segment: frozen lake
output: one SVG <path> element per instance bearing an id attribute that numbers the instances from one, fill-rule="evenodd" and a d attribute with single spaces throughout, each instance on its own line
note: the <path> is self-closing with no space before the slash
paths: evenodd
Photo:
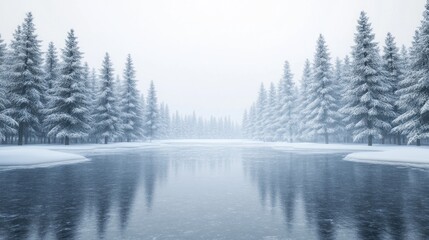
<path id="1" fill-rule="evenodd" d="M 0 239 L 244 239 L 306 239 L 429 239 L 429 172 L 421 169 L 350 162 L 341 160 L 345 154 L 288 153 L 266 148 L 230 146 L 199 146 L 173 145 L 167 148 L 134 150 L 105 154 L 87 155 L 89 162 L 45 168 L 23 169 L 0 171 Z"/>

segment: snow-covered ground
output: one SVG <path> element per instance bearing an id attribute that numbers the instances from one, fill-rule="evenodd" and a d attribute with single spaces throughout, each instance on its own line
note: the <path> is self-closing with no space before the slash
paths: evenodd
<path id="1" fill-rule="evenodd" d="M 262 142 L 246 140 L 209 140 L 192 139 L 188 140 L 167 140 L 148 142 L 116 143 L 106 144 L 80 144 L 67 146 L 61 145 L 44 145 L 14 146 L 6 146 L 0 147 L 0 167 L 22 166 L 20 167 L 48 166 L 60 164 L 65 164 L 89 160 L 82 155 L 108 152 L 123 151 L 132 149 L 151 148 L 173 147 L 194 146 L 225 146 L 258 147 L 262 146 L 284 151 L 290 151 L 304 153 L 325 153 L 340 152 L 349 153 L 344 159 L 350 161 L 368 162 L 371 163 L 429 166 L 429 147 L 400 146 L 392 145 L 376 145 L 371 147 L 361 144 L 329 144 L 307 143 L 286 143 L 282 142 L 274 143 Z"/>
<path id="2" fill-rule="evenodd" d="M 414 146 L 381 145 L 368 146 L 363 144 L 330 144 L 308 143 L 274 143 L 272 148 L 280 150 L 289 151 L 307 152 L 312 153 L 317 152 L 321 153 L 338 152 L 351 152 L 343 159 L 350 161 L 363 162 L 381 164 L 386 164 L 409 165 L 427 167 L 429 166 L 429 147 L 425 146 L 418 147 Z"/>
<path id="3" fill-rule="evenodd" d="M 161 144 L 157 142 L 148 143 L 144 142 L 135 142 L 131 143 L 115 143 L 104 145 L 106 144 L 79 144 L 66 146 L 62 145 L 37 145 L 15 146 L 0 146 L 0 169 L 9 169 L 19 167 L 19 168 L 38 167 L 49 167 L 55 165 L 75 163 L 90 160 L 83 156 L 84 155 L 90 153 L 120 151 L 139 148 L 152 147 L 159 147 Z"/>
<path id="4" fill-rule="evenodd" d="M 60 164 L 66 164 L 79 162 L 83 161 L 87 161 L 88 159 L 82 156 L 77 154 L 55 151 L 46 148 L 34 147 L 2 147 L 0 150 L 0 167 L 15 167 L 13 166 L 29 167 L 40 166 L 38 167 L 50 166 Z"/>

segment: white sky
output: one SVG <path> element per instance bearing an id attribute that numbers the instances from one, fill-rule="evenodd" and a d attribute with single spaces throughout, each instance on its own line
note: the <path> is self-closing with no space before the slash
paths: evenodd
<path id="1" fill-rule="evenodd" d="M 31 11 L 34 17 L 37 31 L 45 52 L 49 41 L 53 41 L 58 48 L 62 48 L 67 33 L 72 27 L 79 39 L 81 49 L 84 53 L 85 61 L 98 70 L 105 52 L 109 52 L 113 60 L 116 73 L 121 74 L 127 54 L 131 53 L 135 64 L 140 89 L 146 91 L 150 80 L 154 80 L 158 91 L 159 99 L 169 104 L 171 109 L 187 113 L 194 111 L 205 116 L 213 115 L 217 116 L 230 115 L 233 119 L 240 121 L 243 111 L 254 101 L 260 82 L 278 81 L 282 74 L 283 61 L 288 60 L 295 76 L 295 81 L 299 81 L 306 57 L 312 59 L 317 38 L 320 33 L 324 35 L 333 57 L 343 57 L 350 52 L 358 16 L 362 9 L 367 12 L 376 34 L 376 40 L 383 44 L 385 35 L 389 30 L 395 36 L 398 43 L 409 46 L 415 30 L 420 22 L 426 0 L 158 0 L 75 0 L 71 1 L 53 0 L 0 0 L 0 35 L 9 43 L 16 27 L 23 22 L 26 12 Z"/>

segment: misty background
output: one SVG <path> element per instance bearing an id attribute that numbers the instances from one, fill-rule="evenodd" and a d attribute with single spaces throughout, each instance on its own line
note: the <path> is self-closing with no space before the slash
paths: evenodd
<path id="1" fill-rule="evenodd" d="M 73 28 L 79 41 L 80 50 L 84 52 L 84 60 L 99 72 L 105 52 L 109 52 L 117 74 L 121 76 L 128 52 L 132 55 L 137 73 L 140 90 L 145 93 L 151 79 L 156 83 L 159 99 L 168 103 L 172 111 L 178 110 L 183 113 L 191 113 L 194 109 L 197 114 L 207 117 L 211 115 L 218 116 L 230 115 L 234 121 L 241 121 L 243 110 L 253 102 L 261 81 L 267 84 L 281 78 L 284 60 L 290 61 L 295 81 L 299 82 L 306 57 L 312 60 L 318 35 L 324 34 L 333 59 L 337 57 L 343 58 L 350 51 L 360 10 L 367 11 L 378 42 L 382 45 L 387 32 L 391 32 L 396 38 L 398 46 L 410 44 L 415 30 L 420 22 L 426 0 L 361 0 L 357 1 L 331 0 L 316 0 L 292 1 L 270 0 L 265 1 L 249 0 L 168 0 L 146 1 L 81 0 L 69 1 L 41 0 L 0 0 L 0 33 L 8 44 L 17 25 L 21 24 L 26 12 L 32 11 L 39 39 L 43 39 L 42 48 L 46 52 L 49 41 L 53 41 L 58 48 L 63 48 L 67 32 Z"/>

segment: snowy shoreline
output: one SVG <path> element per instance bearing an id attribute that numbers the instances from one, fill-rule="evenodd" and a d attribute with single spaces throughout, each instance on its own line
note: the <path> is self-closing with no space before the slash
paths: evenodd
<path id="1" fill-rule="evenodd" d="M 185 140 L 162 140 L 150 142 L 140 142 L 101 144 L 82 144 L 66 146 L 62 145 L 41 145 L 19 146 L 4 146 L 0 147 L 0 168 L 17 166 L 24 167 L 29 167 L 48 166 L 62 164 L 67 164 L 90 160 L 82 155 L 90 153 L 124 151 L 134 149 L 169 147 L 198 146 L 222 146 L 256 147 L 260 146 L 272 148 L 276 150 L 306 153 L 330 153 L 337 152 L 348 153 L 343 160 L 349 161 L 382 164 L 408 165 L 429 167 L 429 148 L 425 147 L 386 145 L 376 145 L 371 147 L 361 144 L 330 144 L 308 143 L 263 142 L 246 140 L 223 140 L 187 139 Z"/>
<path id="2" fill-rule="evenodd" d="M 349 153 L 344 158 L 344 160 L 349 161 L 370 163 L 377 164 L 410 165 L 425 167 L 429 167 L 429 147 L 423 146 L 418 147 L 414 146 L 399 145 L 379 145 L 369 146 L 362 144 L 330 144 L 308 143 L 275 143 L 273 148 L 279 150 L 302 152 L 303 151 L 316 152 L 314 151 L 333 152 L 342 152 Z"/>
<path id="3" fill-rule="evenodd" d="M 53 164 L 57 165 L 61 163 L 63 164 L 67 164 L 85 161 L 89 160 L 83 156 L 76 154 L 57 151 L 45 148 L 36 147 L 30 146 L 32 147 L 4 147 L 0 148 L 0 167 L 9 167 L 24 166 L 28 167 L 41 166 L 50 166 Z"/>

